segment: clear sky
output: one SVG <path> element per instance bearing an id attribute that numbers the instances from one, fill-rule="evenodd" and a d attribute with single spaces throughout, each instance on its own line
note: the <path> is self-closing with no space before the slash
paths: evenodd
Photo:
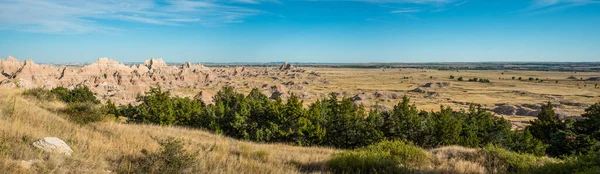
<path id="1" fill-rule="evenodd" d="M 142 61 L 152 57 L 161 57 L 168 62 L 269 62 L 273 61 L 304 62 L 457 62 L 492 61 L 600 61 L 600 0 L 292 0 L 209 0 L 205 1 L 175 0 L 148 1 L 142 0 L 0 0 L 0 57 L 13 56 L 23 60 L 30 58 L 37 62 L 92 62 L 101 57 L 108 57 L 119 61 L 132 62 Z"/>

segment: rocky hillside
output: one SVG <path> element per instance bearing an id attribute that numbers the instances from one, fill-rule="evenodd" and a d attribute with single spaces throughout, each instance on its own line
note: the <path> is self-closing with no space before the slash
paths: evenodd
<path id="1" fill-rule="evenodd" d="M 80 67 L 43 65 L 37 64 L 30 60 L 22 61 L 10 56 L 6 59 L 0 59 L 0 85 L 28 89 L 40 87 L 50 89 L 57 87 L 73 88 L 82 85 L 88 86 L 101 101 L 111 100 L 119 104 L 126 104 L 133 103 L 137 95 L 148 91 L 152 87 L 159 87 L 169 90 L 191 89 L 195 91 L 209 89 L 219 89 L 223 86 L 227 86 L 262 89 L 265 94 L 275 97 L 279 96 L 285 99 L 293 92 L 303 98 L 308 98 L 309 94 L 302 91 L 303 87 L 301 83 L 289 81 L 284 85 L 283 79 L 299 79 L 303 76 L 312 76 L 303 70 L 286 63 L 278 69 L 261 68 L 261 69 L 240 67 L 236 68 L 222 68 L 210 69 L 200 64 L 186 63 L 179 65 L 169 65 L 161 59 L 150 59 L 141 64 L 129 66 L 107 58 L 99 58 L 96 62 Z M 202 92 L 204 103 L 210 103 L 211 90 Z M 243 82 L 248 78 L 260 79 L 253 82 Z M 178 94 L 182 96 L 194 97 L 197 93 L 191 94 Z M 273 85 L 266 83 L 274 80 L 279 82 Z M 303 84 L 309 84 L 306 80 Z"/>

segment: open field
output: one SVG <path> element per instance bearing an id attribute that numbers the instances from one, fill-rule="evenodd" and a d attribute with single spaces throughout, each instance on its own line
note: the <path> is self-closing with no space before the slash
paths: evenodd
<path id="1" fill-rule="evenodd" d="M 600 72 L 576 72 L 539 71 L 491 70 L 445 70 L 402 68 L 322 68 L 307 67 L 305 72 L 316 72 L 320 77 L 305 76 L 298 78 L 289 78 L 284 76 L 262 77 L 230 77 L 233 84 L 249 84 L 235 86 L 237 90 L 247 93 L 254 86 L 260 88 L 262 84 L 272 85 L 290 83 L 301 84 L 302 88 L 299 92 L 308 94 L 304 99 L 306 105 L 333 92 L 345 97 L 361 96 L 360 100 L 355 102 L 368 106 L 381 105 L 389 108 L 398 102 L 402 95 L 410 96 L 420 109 L 428 111 L 432 110 L 436 111 L 440 109 L 440 105 L 450 106 L 456 109 L 464 109 L 469 107 L 470 103 L 481 104 L 484 108 L 492 110 L 503 104 L 518 106 L 529 104 L 540 104 L 550 102 L 557 104 L 557 112 L 565 116 L 579 116 L 585 108 L 594 103 L 600 101 L 600 87 L 594 87 L 599 81 L 586 81 L 585 79 L 600 77 Z M 210 92 L 219 91 L 220 85 L 197 89 L 178 89 L 176 93 L 185 96 L 192 96 L 203 89 Z M 507 119 L 515 121 L 525 121 L 533 119 L 534 112 L 527 115 L 507 115 Z M 471 82 L 467 81 L 472 78 L 489 79 L 490 83 Z M 246 67 L 247 71 L 255 71 L 273 68 Z M 458 81 L 458 77 L 463 77 L 465 81 Z M 424 87 L 428 83 L 433 83 L 431 87 Z M 434 85 L 438 83 L 448 84 L 442 86 Z M 232 67 L 223 69 L 236 69 Z M 414 90 L 419 87 L 420 91 Z M 454 75 L 454 79 L 449 78 Z M 534 110 L 536 108 L 526 108 Z M 522 80 L 518 80 L 521 76 Z"/>

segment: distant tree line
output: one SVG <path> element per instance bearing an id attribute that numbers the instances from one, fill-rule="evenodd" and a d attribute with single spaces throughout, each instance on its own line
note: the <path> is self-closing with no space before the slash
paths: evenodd
<path id="1" fill-rule="evenodd" d="M 489 79 L 477 78 L 472 78 L 467 80 L 470 82 L 475 82 L 486 83 L 490 83 L 491 81 Z M 465 80 L 463 78 L 463 77 L 457 77 L 459 78 L 456 80 L 461 81 Z M 454 79 L 456 77 L 452 75 L 451 74 L 450 79 Z"/>

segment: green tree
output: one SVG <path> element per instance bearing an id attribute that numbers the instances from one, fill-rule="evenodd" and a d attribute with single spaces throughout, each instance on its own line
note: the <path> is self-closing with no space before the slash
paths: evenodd
<path id="1" fill-rule="evenodd" d="M 550 143 L 551 139 L 553 133 L 556 133 L 560 130 L 564 130 L 567 126 L 561 122 L 560 118 L 556 116 L 552 106 L 551 102 L 549 102 L 541 107 L 541 112 L 537 115 L 537 119 L 533 121 L 530 121 L 531 126 L 527 127 L 528 131 L 535 137 L 539 139 L 546 144 Z"/>
<path id="2" fill-rule="evenodd" d="M 429 148 L 450 145 L 458 144 L 461 138 L 461 134 L 463 127 L 461 120 L 454 116 L 454 113 L 450 107 L 441 106 L 441 111 L 437 112 L 430 113 L 425 122 L 427 122 L 426 133 L 429 135 L 422 137 L 425 138 L 423 146 Z"/>
<path id="3" fill-rule="evenodd" d="M 51 93 L 55 94 L 58 98 L 67 103 L 86 102 L 90 102 L 95 104 L 99 104 L 100 102 L 90 90 L 87 86 L 81 86 L 75 88 L 71 90 L 69 90 L 63 87 L 57 87 L 50 91 Z"/>
<path id="4" fill-rule="evenodd" d="M 582 154 L 586 154 L 591 151 L 593 146 L 596 145 L 596 140 L 591 139 L 590 136 L 583 134 L 577 134 L 571 131 L 567 130 L 560 130 L 559 132 L 552 134 L 550 145 L 547 150 L 548 154 L 553 156 L 574 155 Z"/>
<path id="5" fill-rule="evenodd" d="M 503 146 L 512 151 L 523 153 L 528 153 L 533 154 L 537 156 L 542 156 L 546 155 L 546 151 L 547 145 L 545 145 L 539 140 L 534 137 L 533 136 L 528 130 L 523 130 L 525 131 L 519 131 L 511 132 L 510 135 L 503 144 Z"/>
<path id="6" fill-rule="evenodd" d="M 244 139 L 249 139 L 250 135 L 247 131 L 247 124 L 246 122 L 250 114 L 250 110 L 246 101 L 244 100 L 245 96 L 242 94 L 235 92 L 233 88 L 226 86 L 221 89 L 214 97 L 215 107 L 215 113 L 220 127 L 224 134 L 235 138 Z"/>
<path id="7" fill-rule="evenodd" d="M 585 113 L 581 116 L 585 119 L 581 119 L 574 123 L 574 125 L 576 132 L 589 135 L 593 138 L 599 141 L 600 141 L 600 103 L 596 103 L 591 106 L 585 109 Z"/>
<path id="8" fill-rule="evenodd" d="M 168 125 L 175 124 L 177 119 L 175 116 L 175 109 L 174 111 L 173 103 L 170 98 L 170 91 L 163 91 L 159 88 L 153 88 L 145 95 L 138 97 L 137 101 L 142 103 L 136 107 L 137 114 L 132 115 L 132 119 L 138 122 L 147 123 L 154 123 L 162 125 Z"/>
<path id="9" fill-rule="evenodd" d="M 424 124 L 425 118 L 420 116 L 418 110 L 415 105 L 410 105 L 410 99 L 406 96 L 404 96 L 401 102 L 394 106 L 393 111 L 385 111 L 380 114 L 383 120 L 383 124 L 379 128 L 386 138 L 391 139 L 395 139 L 407 141 L 415 142 L 421 137 L 424 132 Z"/>

